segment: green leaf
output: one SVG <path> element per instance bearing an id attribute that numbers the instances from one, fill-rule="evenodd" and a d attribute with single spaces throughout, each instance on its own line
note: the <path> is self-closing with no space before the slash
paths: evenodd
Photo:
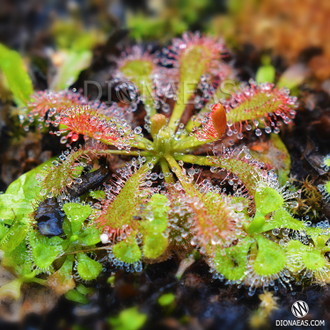
<path id="1" fill-rule="evenodd" d="M 56 236 L 51 238 L 42 235 L 35 231 L 30 231 L 30 244 L 32 248 L 32 254 L 35 265 L 41 269 L 46 269 L 51 266 L 53 262 L 60 253 L 63 252 L 61 244 L 63 241 L 62 239 Z"/>
<path id="2" fill-rule="evenodd" d="M 90 65 L 92 58 L 92 52 L 88 50 L 84 51 L 79 51 L 79 52 L 71 50 L 72 51 L 61 52 L 65 57 L 57 73 L 52 81 L 50 85 L 50 89 L 57 90 L 63 90 L 67 88 L 73 84 L 77 79 L 81 71 L 85 69 Z"/>
<path id="3" fill-rule="evenodd" d="M 144 243 L 143 248 L 144 256 L 151 259 L 156 258 L 163 254 L 165 251 L 168 245 L 168 240 L 161 233 L 157 233 L 155 234 L 147 234 L 149 235 L 143 237 L 143 241 Z"/>
<path id="4" fill-rule="evenodd" d="M 330 194 L 330 181 L 326 182 L 326 184 L 324 186 L 324 187 L 328 194 Z M 328 164 L 327 166 L 329 166 Z"/>
<path id="5" fill-rule="evenodd" d="M 256 191 L 255 197 L 256 211 L 259 214 L 264 216 L 271 212 L 272 212 L 278 209 L 283 206 L 284 202 L 284 200 L 280 193 L 275 190 L 275 189 L 268 187 L 264 187 L 266 188 L 261 188 L 260 191 Z"/>
<path id="6" fill-rule="evenodd" d="M 266 82 L 273 83 L 275 79 L 275 68 L 271 65 L 266 65 L 259 67 L 259 68 L 256 74 L 256 82 L 259 83 L 264 83 Z"/>
<path id="7" fill-rule="evenodd" d="M 147 315 L 139 312 L 137 307 L 133 307 L 131 308 L 130 308 L 120 312 L 118 316 L 109 318 L 109 320 L 108 321 L 113 330 L 137 330 L 141 328 L 145 323 L 147 319 Z"/>
<path id="8" fill-rule="evenodd" d="M 85 205 L 74 203 L 68 203 L 64 204 L 63 209 L 68 218 L 68 219 L 71 223 L 72 233 L 72 235 L 79 234 L 81 230 L 82 226 L 82 223 L 88 218 L 91 213 L 92 209 L 89 205 Z"/>
<path id="9" fill-rule="evenodd" d="M 100 242 L 100 238 L 101 230 L 94 225 L 91 225 L 91 226 L 85 229 L 79 236 L 79 242 L 83 245 L 89 246 L 94 245 Z"/>
<path id="10" fill-rule="evenodd" d="M 313 249 L 313 250 L 306 251 L 305 253 L 302 253 L 302 258 L 303 262 L 307 269 L 315 271 L 319 270 L 325 266 L 325 259 L 320 250 Z"/>
<path id="11" fill-rule="evenodd" d="M 158 303 L 162 306 L 166 306 L 171 304 L 171 303 L 175 301 L 175 295 L 172 293 L 169 293 L 161 295 L 158 299 Z"/>
<path id="12" fill-rule="evenodd" d="M 151 76 L 154 64 L 151 60 L 143 60 L 138 59 L 132 60 L 126 62 L 120 69 L 121 72 L 136 85 L 138 86 L 140 93 L 149 99 L 151 98 L 152 87 L 152 83 Z"/>
<path id="13" fill-rule="evenodd" d="M 154 233 L 160 233 L 164 232 L 167 228 L 167 213 L 169 209 L 169 206 L 167 206 L 168 200 L 166 196 L 158 194 L 154 194 L 150 199 L 148 204 L 146 213 L 142 217 L 143 219 L 146 218 L 146 220 L 139 223 L 141 227 L 140 230 L 143 234 Z"/>
<path id="14" fill-rule="evenodd" d="M 288 228 L 294 230 L 306 230 L 307 228 L 304 222 L 298 220 L 294 218 L 284 209 L 280 208 L 281 209 L 276 210 L 274 214 L 270 220 L 262 226 L 261 232 L 265 232 L 271 230 L 275 228 Z"/>
<path id="15" fill-rule="evenodd" d="M 257 274 L 263 276 L 270 276 L 275 274 L 281 271 L 285 267 L 286 263 L 286 256 L 284 251 L 281 246 L 273 242 L 261 235 L 258 235 L 257 239 L 258 245 L 258 251 L 257 256 L 254 262 L 253 267 L 256 273 Z"/>
<path id="16" fill-rule="evenodd" d="M 78 284 L 76 290 L 82 294 L 85 295 L 93 293 L 95 291 L 94 288 L 88 288 L 81 284 Z"/>
<path id="17" fill-rule="evenodd" d="M 298 272 L 304 268 L 304 264 L 301 255 L 307 251 L 308 247 L 297 240 L 292 240 L 290 241 L 289 241 L 286 247 L 287 259 L 287 263 L 286 267 L 291 271 L 294 272 Z"/>
<path id="18" fill-rule="evenodd" d="M 281 75 L 281 76 L 277 84 L 277 87 L 282 88 L 288 88 L 292 91 L 290 92 L 296 91 L 298 90 L 298 86 L 302 84 L 309 74 L 309 70 L 307 66 L 301 63 L 297 63 L 292 65 Z"/>
<path id="19" fill-rule="evenodd" d="M 73 289 L 65 293 L 65 298 L 72 301 L 83 304 L 87 304 L 89 302 L 88 298 L 84 297 L 86 296 L 77 291 Z"/>
<path id="20" fill-rule="evenodd" d="M 246 238 L 239 241 L 237 245 L 228 248 L 222 249 L 220 246 L 215 252 L 215 256 L 214 261 L 216 270 L 220 273 L 224 275 L 227 279 L 236 281 L 244 278 L 247 265 L 247 255 L 253 240 Z M 225 252 L 225 255 L 222 253 Z"/>
<path id="21" fill-rule="evenodd" d="M 8 259 L 12 259 L 12 262 L 16 264 L 14 265 L 19 265 L 23 264 L 30 265 L 31 263 L 31 261 L 29 261 L 29 255 L 27 249 L 25 240 L 23 240 L 17 247 L 9 252 L 6 252 L 5 255 L 6 263 L 10 262 L 8 260 Z"/>
<path id="22" fill-rule="evenodd" d="M 31 202 L 21 198 L 19 195 L 11 194 L 5 194 L 0 195 L 0 218 L 13 221 L 15 219 L 18 221 L 26 221 L 28 215 L 32 213 L 34 209 L 33 210 L 33 205 Z"/>
<path id="23" fill-rule="evenodd" d="M 113 253 L 117 259 L 130 264 L 140 260 L 142 255 L 139 247 L 136 242 L 134 238 L 130 238 L 130 239 L 126 241 L 122 241 L 114 245 L 113 249 Z"/>
<path id="24" fill-rule="evenodd" d="M 257 189 L 255 195 L 256 213 L 254 218 L 250 224 L 248 228 L 248 233 L 253 234 L 261 232 L 265 222 L 265 216 L 270 213 L 282 207 L 284 203 L 284 200 L 280 193 L 274 189 L 270 187 L 266 186 L 267 187 L 261 187 Z"/>
<path id="25" fill-rule="evenodd" d="M 8 232 L 9 230 L 9 228 L 4 225 L 5 224 L 0 223 L 0 242 Z"/>
<path id="26" fill-rule="evenodd" d="M 100 200 L 104 199 L 105 197 L 105 192 L 103 190 L 99 190 L 97 191 L 93 191 L 88 194 L 95 199 Z"/>
<path id="27" fill-rule="evenodd" d="M 288 263 L 287 264 L 288 269 L 294 272 L 297 272 L 306 267 L 308 270 L 317 271 L 323 268 L 326 264 L 325 258 L 321 250 L 303 244 L 299 241 L 293 240 L 288 243 L 287 248 Z"/>
<path id="28" fill-rule="evenodd" d="M 66 216 L 63 221 L 63 223 L 62 227 L 65 234 L 67 238 L 70 238 L 72 235 L 71 223 L 70 222 Z"/>
<path id="29" fill-rule="evenodd" d="M 51 159 L 32 170 L 22 175 L 10 185 L 7 189 L 5 194 L 0 194 L 0 219 L 23 221 L 25 222 L 28 221 L 28 215 L 34 211 L 33 204 L 37 198 L 40 198 L 41 185 L 36 179 L 38 174 L 42 179 L 43 167 L 51 163 L 52 159 Z"/>
<path id="30" fill-rule="evenodd" d="M 29 229 L 29 227 L 27 224 L 16 221 L 13 224 L 10 229 L 0 242 L 0 249 L 6 252 L 9 252 L 13 250 L 24 240 Z"/>
<path id="31" fill-rule="evenodd" d="M 82 279 L 87 281 L 91 280 L 96 279 L 101 272 L 102 270 L 102 265 L 98 262 L 90 258 L 84 253 L 79 253 L 77 254 L 78 262 L 77 271 Z"/>
<path id="32" fill-rule="evenodd" d="M 26 70 L 22 59 L 18 52 L 11 50 L 4 46 L 5 45 L 0 44 L 0 69 L 4 74 L 6 78 L 9 87 L 15 98 L 15 102 L 21 105 L 26 105 L 31 97 L 29 96 L 33 94 L 33 87 L 32 82 Z"/>

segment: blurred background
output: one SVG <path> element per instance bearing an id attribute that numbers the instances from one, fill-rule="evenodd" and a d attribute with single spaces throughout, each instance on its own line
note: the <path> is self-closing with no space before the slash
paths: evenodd
<path id="1" fill-rule="evenodd" d="M 29 55 L 40 57 L 38 67 L 42 70 L 41 59 L 49 56 L 50 52 L 62 49 L 95 50 L 101 46 L 112 46 L 125 36 L 129 40 L 137 42 L 167 43 L 173 36 L 178 36 L 187 30 L 203 32 L 222 36 L 230 47 L 235 50 L 248 49 L 248 53 L 256 56 L 261 53 L 271 54 L 273 60 L 280 60 L 286 66 L 296 62 L 304 63 L 317 79 L 326 80 L 330 75 L 330 2 L 326 0 L 161 0 L 144 0 L 140 1 L 130 0 L 48 0 L 44 1 L 30 0 L 2 0 L 0 4 L 0 42 Z"/>

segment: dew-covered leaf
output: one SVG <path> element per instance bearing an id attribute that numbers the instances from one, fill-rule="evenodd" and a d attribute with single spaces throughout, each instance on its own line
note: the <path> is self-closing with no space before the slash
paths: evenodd
<path id="1" fill-rule="evenodd" d="M 148 233 L 160 233 L 165 231 L 167 227 L 167 213 L 170 207 L 167 205 L 168 201 L 167 197 L 163 195 L 159 194 L 154 194 L 150 199 L 147 208 L 146 212 L 141 219 L 145 220 L 139 223 L 140 227 L 140 230 L 143 234 L 148 235 Z"/>
<path id="2" fill-rule="evenodd" d="M 30 240 L 30 244 L 32 248 L 32 254 L 35 265 L 41 269 L 46 269 L 51 266 L 51 265 L 58 255 L 63 252 L 61 245 L 63 241 L 61 238 L 56 236 L 51 238 L 42 235 L 36 231 L 31 231 L 29 236 Z"/>
<path id="3" fill-rule="evenodd" d="M 321 250 L 304 244 L 297 240 L 293 240 L 288 243 L 286 248 L 287 254 L 287 265 L 288 269 L 294 272 L 297 272 L 305 268 L 309 270 L 316 271 L 320 270 L 326 265 L 326 261 L 324 256 Z"/>
<path id="4" fill-rule="evenodd" d="M 95 225 L 91 225 L 91 226 L 85 229 L 79 236 L 79 240 L 81 244 L 88 246 L 94 245 L 100 242 L 100 237 L 101 231 Z"/>
<path id="5" fill-rule="evenodd" d="M 168 245 L 168 241 L 166 237 L 164 237 L 161 233 L 158 233 L 154 234 L 147 234 L 149 235 L 143 237 L 143 241 L 144 243 L 143 248 L 144 256 L 147 258 L 155 258 L 159 257 L 162 253 L 164 253 Z"/>
<path id="6" fill-rule="evenodd" d="M 304 253 L 302 253 L 302 258 L 303 262 L 307 269 L 313 270 L 314 271 L 319 270 L 325 266 L 325 257 L 322 255 L 320 250 L 312 249 L 314 250 L 307 251 Z"/>
<path id="7" fill-rule="evenodd" d="M 264 224 L 261 230 L 261 232 L 265 232 L 271 230 L 275 228 L 287 228 L 295 230 L 305 230 L 306 226 L 303 222 L 296 219 L 291 216 L 285 209 L 281 208 L 277 210 L 276 210 L 274 214 L 269 221 Z"/>
<path id="8" fill-rule="evenodd" d="M 261 235 L 258 235 L 257 239 L 258 245 L 258 251 L 257 256 L 254 262 L 253 267 L 256 274 L 263 276 L 270 276 L 282 271 L 286 264 L 286 256 L 284 251 L 281 246 L 273 242 Z"/>
<path id="9" fill-rule="evenodd" d="M 307 251 L 308 247 L 297 240 L 293 240 L 289 241 L 286 247 L 287 260 L 287 264 L 286 266 L 289 270 L 293 272 L 297 272 L 303 269 L 304 268 L 304 264 L 302 259 L 301 256 L 303 254 Z"/>
<path id="10" fill-rule="evenodd" d="M 250 247 L 253 241 L 249 238 L 238 241 L 237 245 L 227 248 L 223 249 L 220 247 L 216 248 L 214 261 L 216 270 L 230 280 L 239 280 L 244 278 L 247 264 L 247 255 Z M 225 253 L 225 255 L 222 254 Z"/>
<path id="11" fill-rule="evenodd" d="M 77 270 L 79 274 L 79 275 L 83 280 L 87 280 L 87 281 L 91 280 L 96 279 L 101 272 L 102 270 L 102 265 L 98 262 L 90 258 L 84 253 L 79 253 L 77 254 L 78 262 Z"/>
<path id="12" fill-rule="evenodd" d="M 260 189 L 260 191 L 257 191 L 255 195 L 256 212 L 260 214 L 261 215 L 267 215 L 267 214 L 276 210 L 283 206 L 284 202 L 284 200 L 280 193 L 278 192 L 274 189 L 270 187 L 265 187 Z"/>
<path id="13" fill-rule="evenodd" d="M 89 205 L 85 205 L 74 203 L 68 203 L 64 204 L 63 209 L 68 219 L 71 223 L 72 233 L 73 235 L 78 234 L 80 233 L 82 226 L 83 222 L 88 218 L 91 213 L 92 209 Z"/>
<path id="14" fill-rule="evenodd" d="M 138 204 L 145 199 L 141 197 L 140 184 L 141 181 L 144 177 L 149 168 L 147 164 L 145 164 L 138 170 L 128 179 L 123 187 L 112 203 L 106 208 L 101 216 L 98 221 L 101 227 L 107 226 L 115 230 L 121 230 L 124 226 L 133 224 L 132 223 L 133 216 L 137 213 L 136 209 Z M 144 193 L 145 198 L 148 196 L 149 192 L 146 188 L 143 193 Z"/>
<path id="15" fill-rule="evenodd" d="M 140 260 L 141 258 L 141 251 L 134 238 L 130 238 L 126 241 L 122 241 L 114 245 L 113 249 L 113 253 L 117 259 L 130 264 Z"/>
<path id="16" fill-rule="evenodd" d="M 9 252 L 13 250 L 24 240 L 29 229 L 29 225 L 28 224 L 15 221 L 13 225 L 11 226 L 9 230 L 0 242 L 0 249 L 6 252 Z"/>

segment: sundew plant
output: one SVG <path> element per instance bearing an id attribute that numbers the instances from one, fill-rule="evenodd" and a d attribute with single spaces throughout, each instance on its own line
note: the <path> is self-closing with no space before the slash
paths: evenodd
<path id="1" fill-rule="evenodd" d="M 246 143 L 251 139 L 270 140 L 279 133 L 282 126 L 293 121 L 297 99 L 290 96 L 289 89 L 279 89 L 272 83 L 239 82 L 230 66 L 224 60 L 227 52 L 222 40 L 196 34 L 186 33 L 160 52 L 153 53 L 138 46 L 125 50 L 117 62 L 117 67 L 113 80 L 117 91 L 127 91 L 130 102 L 118 102 L 110 105 L 88 100 L 76 91 L 33 91 L 31 82 L 23 67 L 18 54 L 3 47 L 0 66 L 6 77 L 19 109 L 19 120 L 25 131 L 36 129 L 55 135 L 68 148 L 56 159 L 51 159 L 13 182 L 0 197 L 0 248 L 2 252 L 1 265 L 15 274 L 16 279 L 0 287 L 0 294 L 18 299 L 22 283 L 35 283 L 53 288 L 56 293 L 84 303 L 86 298 L 76 289 L 77 285 L 95 280 L 103 272 L 124 269 L 128 272 L 141 272 L 145 264 L 161 262 L 175 254 L 183 259 L 191 259 L 199 253 L 208 264 L 214 279 L 226 280 L 228 284 L 248 287 L 251 296 L 258 287 L 277 290 L 281 285 L 291 289 L 292 283 L 308 285 L 312 283 L 327 284 L 330 280 L 330 265 L 328 255 L 330 234 L 326 222 L 313 226 L 292 216 L 298 194 L 287 183 L 281 186 L 271 165 L 253 159 Z M 232 76 L 237 86 L 228 94 L 221 93 L 222 82 Z M 78 148 L 71 145 L 79 139 L 83 141 Z"/>

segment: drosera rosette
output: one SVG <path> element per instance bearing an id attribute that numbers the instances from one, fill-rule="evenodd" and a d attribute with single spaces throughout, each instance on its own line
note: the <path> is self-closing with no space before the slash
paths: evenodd
<path id="1" fill-rule="evenodd" d="M 24 243 L 32 266 L 55 291 L 70 298 L 83 299 L 75 283 L 95 280 L 109 265 L 132 272 L 142 270 L 142 262 L 151 263 L 164 261 L 173 253 L 185 258 L 196 250 L 203 254 L 217 275 L 221 274 L 233 283 L 245 283 L 253 288 L 271 283 L 275 279 L 281 280 L 286 264 L 285 247 L 290 238 L 287 234 L 301 233 L 305 228 L 304 224 L 291 216 L 289 212 L 293 195 L 279 185 L 275 176 L 259 162 L 252 160 L 247 147 L 233 148 L 234 141 L 229 142 L 230 147 L 220 143 L 226 132 L 239 133 L 243 122 L 277 129 L 275 118 L 292 119 L 295 102 L 287 93 L 269 85 L 256 85 L 252 83 L 229 101 L 215 104 L 203 111 L 201 120 L 190 126 L 190 110 L 183 98 L 194 100 L 194 112 L 208 101 L 222 77 L 219 67 L 225 50 L 222 41 L 197 34 L 186 34 L 180 39 L 174 39 L 173 46 L 166 49 L 159 61 L 166 59 L 166 63 L 157 62 L 155 55 L 138 48 L 120 58 L 117 72 L 118 88 L 128 88 L 130 97 L 134 99 L 131 107 L 123 102 L 108 107 L 102 103 L 93 103 L 65 91 L 55 95 L 45 92 L 31 104 L 31 116 L 52 129 L 64 144 L 77 141 L 83 135 L 86 144 L 78 149 L 68 150 L 44 170 L 38 169 L 32 182 L 37 184 L 40 190 L 31 192 L 30 199 L 21 201 L 30 208 L 31 199 L 42 196 L 34 215 L 35 225 L 2 229 L 6 235 L 19 232 L 20 243 L 10 241 L 13 249 Z M 43 203 L 54 201 L 55 209 L 62 212 L 59 218 L 59 233 L 43 230 L 40 219 Z M 145 123 L 135 127 L 126 120 L 126 115 L 133 117 L 140 95 L 146 107 Z M 178 86 L 165 103 L 166 93 L 157 89 L 165 87 L 159 79 L 166 80 L 166 72 L 176 79 Z M 205 166 L 209 170 L 217 183 L 197 178 Z M 10 189 L 0 202 L 16 200 Z M 109 164 L 109 159 L 113 154 L 121 161 Z M 201 88 L 210 93 L 201 97 L 196 89 Z M 144 86 L 151 88 L 151 94 L 145 95 Z M 6 212 L 11 226 L 14 218 Z M 171 114 L 167 110 L 177 101 Z M 190 83 L 189 92 L 185 93 L 186 83 Z M 121 84 L 120 79 L 131 79 Z M 6 246 L 6 238 L 0 245 Z M 228 115 L 232 121 L 227 125 Z"/>

